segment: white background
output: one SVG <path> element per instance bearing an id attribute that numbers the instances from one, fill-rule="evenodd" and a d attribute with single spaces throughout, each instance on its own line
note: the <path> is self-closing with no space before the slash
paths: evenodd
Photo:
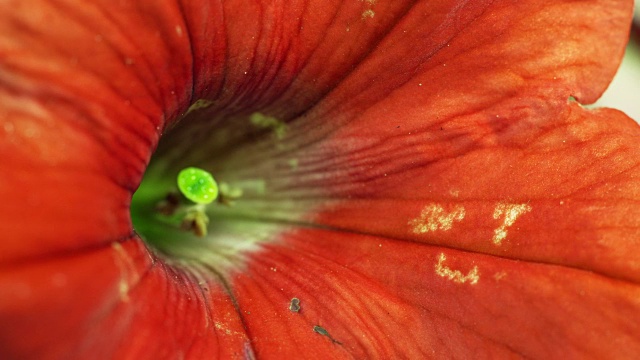
<path id="1" fill-rule="evenodd" d="M 631 41 L 627 48 L 625 57 L 621 66 L 611 85 L 595 105 L 597 107 L 609 107 L 621 110 L 640 123 L 640 39 L 636 39 Z M 640 24 L 640 0 L 636 0 L 635 18 L 636 24 Z"/>

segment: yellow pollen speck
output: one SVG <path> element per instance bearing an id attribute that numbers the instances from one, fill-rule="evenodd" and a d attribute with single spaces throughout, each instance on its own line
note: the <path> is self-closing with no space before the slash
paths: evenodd
<path id="1" fill-rule="evenodd" d="M 517 218 L 523 214 L 531 211 L 532 207 L 527 204 L 509 204 L 499 203 L 494 210 L 493 218 L 497 220 L 503 217 L 504 219 L 502 224 L 494 231 L 494 235 L 492 239 L 493 243 L 497 245 L 500 245 L 507 235 L 507 228 L 513 225 Z"/>
<path id="2" fill-rule="evenodd" d="M 409 224 L 412 228 L 413 233 L 417 234 L 421 234 L 438 230 L 448 231 L 452 228 L 454 221 L 459 222 L 463 220 L 465 216 L 465 208 L 459 204 L 455 206 L 452 211 L 448 212 L 440 205 L 436 204 L 431 204 L 424 207 L 421 212 L 420 216 L 409 221 Z"/>
<path id="3" fill-rule="evenodd" d="M 375 16 L 375 12 L 373 10 L 369 9 L 363 12 L 361 16 L 362 16 L 362 19 L 371 18 L 373 18 Z"/>
<path id="4" fill-rule="evenodd" d="M 468 282 L 472 285 L 478 284 L 479 279 L 479 272 L 477 266 L 475 266 L 466 274 L 468 275 L 463 275 L 461 271 L 457 270 L 453 270 L 443 264 L 446 259 L 446 257 L 443 252 L 439 256 L 437 264 L 435 266 L 435 271 L 437 275 L 447 278 L 457 283 L 464 283 Z"/>
<path id="5" fill-rule="evenodd" d="M 215 322 L 215 327 L 217 330 L 221 330 L 226 335 L 231 335 L 233 334 L 231 330 L 229 330 L 226 326 L 219 322 Z"/>
<path id="6" fill-rule="evenodd" d="M 495 273 L 493 276 L 496 281 L 500 281 L 502 279 L 507 276 L 507 273 L 503 271 L 502 271 Z"/>
<path id="7" fill-rule="evenodd" d="M 136 269 L 133 261 L 121 244 L 117 242 L 113 242 L 111 245 L 115 253 L 114 258 L 116 264 L 120 270 L 120 279 L 118 283 L 118 290 L 121 302 L 128 302 L 129 298 L 128 294 L 132 286 L 136 284 L 140 279 L 140 276 Z"/>

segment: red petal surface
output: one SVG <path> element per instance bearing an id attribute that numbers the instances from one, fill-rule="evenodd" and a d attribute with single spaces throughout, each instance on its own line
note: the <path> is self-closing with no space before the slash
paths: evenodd
<path id="1" fill-rule="evenodd" d="M 251 350 L 238 315 L 225 289 L 216 281 L 207 282 L 168 266 L 150 256 L 147 249 L 136 241 L 116 242 L 103 249 L 74 254 L 36 263 L 15 266 L 0 273 L 3 294 L 0 298 L 1 320 L 3 327 L 3 358 L 172 358 L 176 357 L 197 358 L 214 355 L 224 358 L 244 358 Z"/>
<path id="2" fill-rule="evenodd" d="M 372 147 L 358 152 L 348 161 L 361 164 L 376 164 L 374 170 L 355 172 L 350 186 L 362 185 L 361 190 L 352 190 L 353 199 L 328 200 L 313 223 L 333 230 L 303 230 L 289 235 L 282 244 L 270 246 L 254 256 L 250 270 L 236 278 L 234 290 L 241 308 L 252 311 L 245 319 L 252 337 L 265 341 L 255 343 L 257 354 L 267 355 L 273 342 L 287 334 L 293 355 L 304 344 L 325 343 L 337 356 L 365 358 L 423 357 L 427 355 L 461 357 L 553 357 L 561 354 L 570 358 L 631 358 L 640 352 L 640 285 L 640 263 L 634 254 L 640 237 L 639 165 L 640 151 L 635 145 L 640 134 L 636 122 L 613 110 L 587 111 L 574 104 L 561 116 L 536 129 L 537 135 L 523 138 L 508 129 L 496 135 L 499 146 L 480 146 L 451 158 L 437 158 L 416 165 L 405 173 L 395 160 L 395 150 L 420 163 L 422 152 L 403 137 L 387 139 L 382 149 Z M 304 309 L 300 314 L 287 313 L 288 300 L 299 297 Z M 312 331 L 317 323 L 328 330 L 341 347 Z M 375 174 L 381 167 L 387 175 Z M 320 355 L 310 351 L 310 359 Z M 440 129 L 431 132 L 435 138 Z"/>
<path id="3" fill-rule="evenodd" d="M 0 354 L 6 357 L 204 358 L 361 357 L 507 357 L 511 356 L 630 357 L 639 353 L 639 263 L 632 251 L 640 238 L 638 125 L 614 110 L 589 111 L 567 100 L 571 95 L 585 104 L 594 101 L 606 87 L 621 56 L 630 14 L 630 1 L 409 2 L 385 1 L 250 3 L 243 1 L 173 4 L 137 3 L 133 4 L 8 3 L 0 8 L 0 145 L 2 164 L 0 223 L 5 236 L 0 262 Z M 295 211 L 307 207 L 304 219 L 321 228 L 292 230 L 250 257 L 247 266 L 226 281 L 156 259 L 132 233 L 128 205 L 161 132 L 200 97 L 213 101 L 207 113 L 177 125 L 168 149 L 188 142 L 206 149 L 212 116 L 234 120 L 235 115 L 260 111 L 291 121 L 287 147 L 262 148 L 250 142 L 227 157 L 240 177 L 265 173 L 274 205 L 295 199 Z M 283 174 L 271 171 L 293 155 L 297 165 Z M 302 301 L 299 313 L 287 309 L 293 296 Z M 204 150 L 193 157 L 210 156 Z"/>
<path id="4" fill-rule="evenodd" d="M 639 329 L 637 318 L 640 290 L 636 284 L 595 274 L 591 272 L 549 264 L 518 261 L 440 247 L 327 230 L 306 230 L 290 236 L 284 244 L 270 247 L 256 257 L 249 271 L 235 279 L 237 296 L 240 307 L 250 313 L 244 317 L 258 355 L 270 358 L 274 347 L 282 354 L 317 358 L 325 354 L 332 358 L 423 358 L 427 357 L 464 358 L 554 357 L 573 358 L 631 358 L 640 351 L 637 336 Z M 315 325 L 323 326 L 338 344 L 312 330 Z M 288 311 L 290 299 L 300 298 L 300 313 Z"/>
<path id="5" fill-rule="evenodd" d="M 77 6 L 43 1 L 36 4 L 4 3 L 0 28 L 1 83 L 0 96 L 3 130 L 0 134 L 0 150 L 4 170 L 0 193 L 6 204 L 0 208 L 4 234 L 11 240 L 3 242 L 2 261 L 7 261 L 44 255 L 59 254 L 77 249 L 105 245 L 113 241 L 130 237 L 132 232 L 128 211 L 131 194 L 137 186 L 166 117 L 171 117 L 180 105 L 185 106 L 189 95 L 186 91 L 190 85 L 191 60 L 189 52 L 183 57 L 169 55 L 179 50 L 188 51 L 188 42 L 173 31 L 164 37 L 159 31 L 160 13 L 149 7 L 104 9 L 92 4 Z M 166 16 L 180 19 L 178 9 L 172 9 Z M 137 24 L 135 35 L 129 29 L 130 24 Z M 149 56 L 149 48 L 154 48 L 154 56 Z M 117 11 L 118 17 L 112 17 L 111 11 Z"/>

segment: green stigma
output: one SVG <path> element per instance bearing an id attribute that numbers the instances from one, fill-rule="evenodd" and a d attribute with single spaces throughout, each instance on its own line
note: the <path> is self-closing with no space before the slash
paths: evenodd
<path id="1" fill-rule="evenodd" d="M 189 167 L 180 171 L 177 178 L 177 185 L 182 194 L 188 199 L 198 204 L 208 204 L 214 201 L 218 195 L 218 186 L 212 175 L 208 172 L 202 169 L 194 167 Z"/>

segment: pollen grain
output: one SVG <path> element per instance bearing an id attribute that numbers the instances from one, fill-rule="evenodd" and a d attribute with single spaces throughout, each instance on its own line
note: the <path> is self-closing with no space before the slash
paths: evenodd
<path id="1" fill-rule="evenodd" d="M 492 240 L 495 245 L 500 245 L 507 235 L 508 231 L 507 229 L 514 224 L 518 217 L 532 210 L 531 206 L 527 204 L 511 204 L 499 203 L 494 210 L 493 217 L 496 220 L 503 218 L 502 224 L 494 230 L 494 234 Z"/>
<path id="2" fill-rule="evenodd" d="M 465 208 L 461 205 L 456 205 L 452 211 L 446 211 L 444 207 L 438 204 L 429 204 L 422 209 L 420 216 L 409 221 L 409 224 L 412 228 L 413 233 L 418 234 L 423 234 L 429 232 L 433 232 L 437 230 L 447 231 L 452 229 L 454 222 L 459 222 L 463 220 L 465 216 Z"/>
<path id="3" fill-rule="evenodd" d="M 118 284 L 119 295 L 122 302 L 129 302 L 129 291 L 140 279 L 140 275 L 136 269 L 133 260 L 119 242 L 113 242 L 111 246 L 115 253 L 115 261 L 120 271 L 120 280 Z"/>
<path id="4" fill-rule="evenodd" d="M 369 9 L 363 12 L 361 16 L 363 20 L 369 18 L 373 18 L 375 16 L 375 12 L 373 10 Z"/>
<path id="5" fill-rule="evenodd" d="M 480 277 L 479 274 L 478 267 L 474 266 L 467 274 L 468 275 L 463 275 L 460 270 L 453 270 L 444 264 L 446 257 L 444 253 L 441 253 L 435 266 L 435 270 L 436 274 L 440 276 L 448 279 L 456 283 L 464 283 L 469 282 L 469 284 L 474 285 L 478 283 Z"/>

